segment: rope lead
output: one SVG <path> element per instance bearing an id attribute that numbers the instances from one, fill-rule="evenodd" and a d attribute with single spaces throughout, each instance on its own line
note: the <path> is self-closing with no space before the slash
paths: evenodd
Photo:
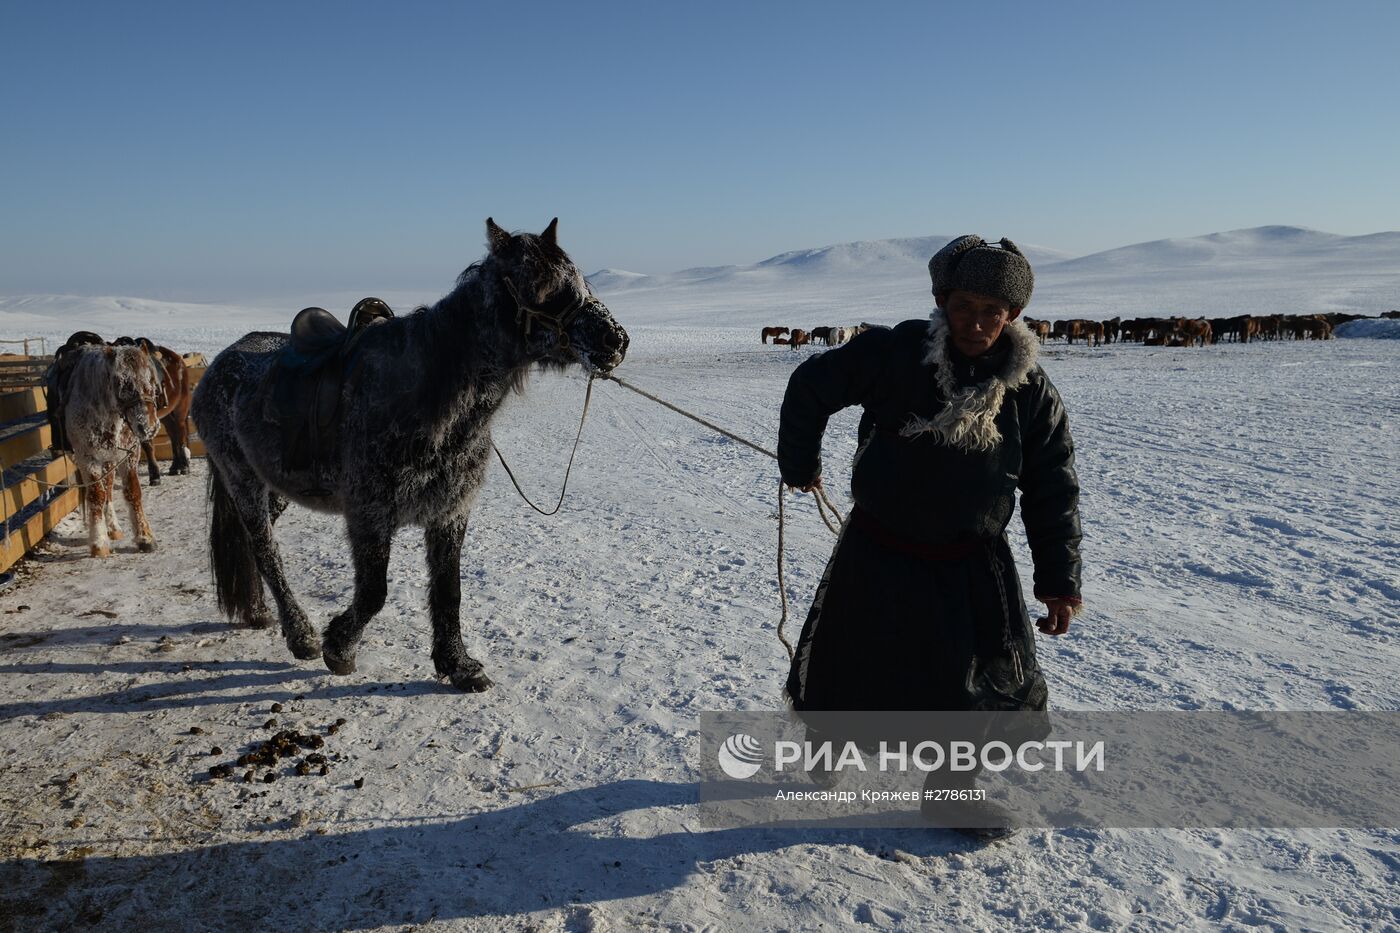
<path id="1" fill-rule="evenodd" d="M 789 611 L 784 575 L 785 510 L 784 503 L 786 488 L 780 476 L 778 487 L 778 521 L 777 576 L 782 610 L 777 632 L 791 662 L 795 655 L 794 648 L 783 634 Z M 600 374 L 599 378 L 607 379 L 694 421 L 711 430 L 767 456 L 776 461 L 777 454 L 631 384 L 611 374 Z M 838 537 L 844 520 L 821 486 L 817 486 L 812 493 L 818 512 L 827 528 Z"/>
<path id="2" fill-rule="evenodd" d="M 493 440 L 492 447 L 516 490 L 528 505 L 541 515 L 551 516 L 557 513 L 562 505 L 567 489 L 570 474 L 590 405 L 594 377 L 590 374 L 578 430 L 567 466 L 558 500 L 555 507 L 547 512 L 535 505 L 524 492 Z"/>

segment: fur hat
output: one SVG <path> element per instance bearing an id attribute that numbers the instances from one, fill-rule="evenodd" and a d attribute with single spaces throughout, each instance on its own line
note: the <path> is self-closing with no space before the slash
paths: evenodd
<path id="1" fill-rule="evenodd" d="M 1021 309 L 1029 304 L 1034 284 L 1034 276 L 1030 265 L 1016 245 L 1006 237 L 999 241 L 999 247 L 989 244 L 978 235 L 964 235 L 953 240 L 934 255 L 929 263 L 933 295 L 940 300 L 953 290 L 965 290 L 1005 300 L 1014 308 Z"/>

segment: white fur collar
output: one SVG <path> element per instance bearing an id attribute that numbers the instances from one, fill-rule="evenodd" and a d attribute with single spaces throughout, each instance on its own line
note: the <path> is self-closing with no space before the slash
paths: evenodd
<path id="1" fill-rule="evenodd" d="M 1029 373 L 1035 368 L 1038 352 L 1038 341 L 1020 319 L 1008 323 L 1005 331 L 1012 346 L 1000 371 L 981 383 L 960 391 L 956 389 L 949 354 L 949 327 L 943 311 L 936 308 L 932 314 L 925 345 L 927 350 L 923 363 L 935 367 L 935 378 L 945 405 L 931 420 L 913 416 L 900 432 L 904 437 L 931 434 L 938 442 L 970 452 L 994 449 L 1002 439 L 995 422 L 1007 392 L 1026 385 Z"/>

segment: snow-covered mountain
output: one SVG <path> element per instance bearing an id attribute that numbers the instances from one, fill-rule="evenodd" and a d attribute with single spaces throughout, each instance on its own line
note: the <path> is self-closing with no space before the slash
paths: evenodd
<path id="1" fill-rule="evenodd" d="M 1394 264 L 1400 256 L 1400 231 L 1348 237 L 1305 228 L 1288 226 L 1265 226 L 1181 239 L 1166 239 L 1136 244 L 1066 260 L 1057 266 L 1059 273 L 1071 270 L 1085 274 L 1114 270 L 1148 274 L 1170 270 L 1236 266 L 1262 262 L 1270 264 L 1285 261 Z"/>
<path id="2" fill-rule="evenodd" d="M 1177 314 L 1219 316 L 1242 313 L 1286 313 L 1344 311 L 1372 314 L 1400 306 L 1400 231 L 1350 237 L 1297 227 L 1271 226 L 1187 238 L 1152 241 L 1079 257 L 1041 246 L 1022 244 L 1038 275 L 1031 313 L 1043 317 Z M 696 268 L 654 277 L 608 269 L 589 280 L 623 319 L 652 324 L 751 326 L 761 324 L 803 326 L 864 320 L 890 322 L 927 313 L 931 303 L 926 260 L 953 235 L 857 242 L 784 253 L 750 265 Z"/>
<path id="3" fill-rule="evenodd" d="M 1217 316 L 1245 313 L 1305 313 L 1339 311 L 1374 314 L 1400 306 L 1400 231 L 1348 237 L 1299 227 L 1267 226 L 1189 238 L 1156 240 L 1037 267 L 1036 311 L 1051 317 L 1069 315 L 1092 317 L 1164 313 Z"/>
<path id="4" fill-rule="evenodd" d="M 910 269 L 925 269 L 931 255 L 952 239 L 951 235 L 852 242 L 784 252 L 752 264 L 696 267 L 662 275 L 648 275 L 607 268 L 587 277 L 599 292 L 701 285 L 711 287 L 792 279 L 899 279 L 908 275 Z M 1059 262 L 1071 257 L 1068 253 L 1036 245 L 1018 244 L 1035 266 Z"/>

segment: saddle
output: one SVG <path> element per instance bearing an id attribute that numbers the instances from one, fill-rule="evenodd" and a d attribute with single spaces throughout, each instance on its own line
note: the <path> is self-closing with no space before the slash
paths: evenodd
<path id="1" fill-rule="evenodd" d="M 290 342 L 280 350 L 266 378 L 270 384 L 265 414 L 280 425 L 282 467 L 287 474 L 309 474 L 311 481 L 300 493 L 313 497 L 329 497 L 331 468 L 337 459 L 343 385 L 346 377 L 353 371 L 359 339 L 369 327 L 395 317 L 393 312 L 383 300 L 371 297 L 360 300 L 351 311 L 347 326 L 325 309 L 310 306 L 297 314 L 291 325 Z"/>

